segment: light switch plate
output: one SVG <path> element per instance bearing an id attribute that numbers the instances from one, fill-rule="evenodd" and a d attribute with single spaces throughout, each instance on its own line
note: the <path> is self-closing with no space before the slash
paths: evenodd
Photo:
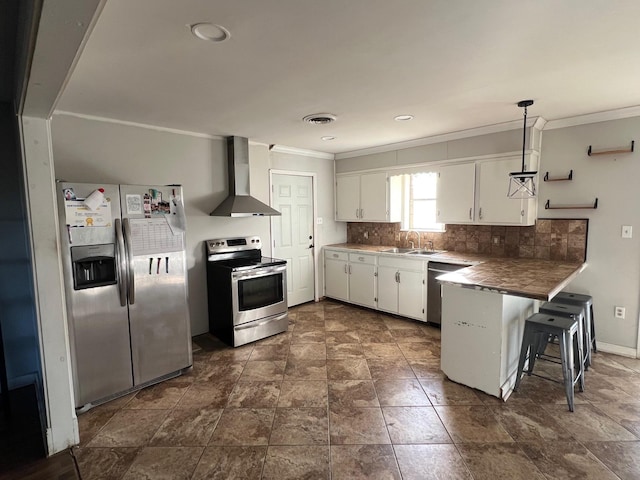
<path id="1" fill-rule="evenodd" d="M 622 235 L 621 233 L 622 238 L 632 238 L 632 226 L 628 225 L 623 225 L 622 228 Z"/>
<path id="2" fill-rule="evenodd" d="M 625 317 L 626 310 L 625 307 L 620 306 L 616 306 L 614 309 L 614 314 L 615 318 L 617 318 L 624 319 Z"/>

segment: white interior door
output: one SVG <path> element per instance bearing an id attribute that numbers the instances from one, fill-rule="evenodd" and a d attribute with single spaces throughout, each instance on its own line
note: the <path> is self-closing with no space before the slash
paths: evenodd
<path id="1" fill-rule="evenodd" d="M 314 280 L 315 276 L 314 259 L 314 240 L 313 235 L 314 217 L 313 184 L 311 176 L 288 174 L 272 174 L 272 207 L 280 211 L 282 215 L 271 217 L 273 240 L 273 257 L 287 259 L 287 274 L 288 304 L 292 306 L 311 301 L 315 299 Z"/>

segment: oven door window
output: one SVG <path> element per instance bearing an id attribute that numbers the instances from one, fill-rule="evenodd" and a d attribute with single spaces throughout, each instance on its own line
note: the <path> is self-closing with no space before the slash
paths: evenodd
<path id="1" fill-rule="evenodd" d="M 283 283 L 283 274 L 279 273 L 260 277 L 245 279 L 238 281 L 238 290 L 239 310 L 242 311 L 252 310 L 282 302 L 284 300 Z"/>

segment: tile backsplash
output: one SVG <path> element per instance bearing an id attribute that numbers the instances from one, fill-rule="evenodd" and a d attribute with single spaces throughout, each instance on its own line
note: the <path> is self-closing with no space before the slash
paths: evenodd
<path id="1" fill-rule="evenodd" d="M 588 223 L 588 219 L 538 219 L 535 226 L 522 226 L 446 225 L 446 232 L 420 232 L 422 246 L 432 246 L 427 242 L 432 242 L 435 249 L 453 251 L 464 253 L 477 253 L 516 258 L 530 258 L 565 261 L 586 261 Z M 407 240 L 407 231 L 400 231 L 400 223 L 347 223 L 347 243 L 373 245 L 385 245 L 403 247 L 409 247 L 412 240 L 417 248 L 417 237 L 413 232 Z"/>

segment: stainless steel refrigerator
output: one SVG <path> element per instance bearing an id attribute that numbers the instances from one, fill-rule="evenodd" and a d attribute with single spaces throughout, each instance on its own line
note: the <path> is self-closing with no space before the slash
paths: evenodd
<path id="1" fill-rule="evenodd" d="M 77 409 L 98 404 L 150 384 L 176 376 L 192 365 L 190 323 L 188 309 L 185 246 L 185 221 L 181 186 L 84 184 L 57 182 L 58 204 L 69 332 Z"/>

